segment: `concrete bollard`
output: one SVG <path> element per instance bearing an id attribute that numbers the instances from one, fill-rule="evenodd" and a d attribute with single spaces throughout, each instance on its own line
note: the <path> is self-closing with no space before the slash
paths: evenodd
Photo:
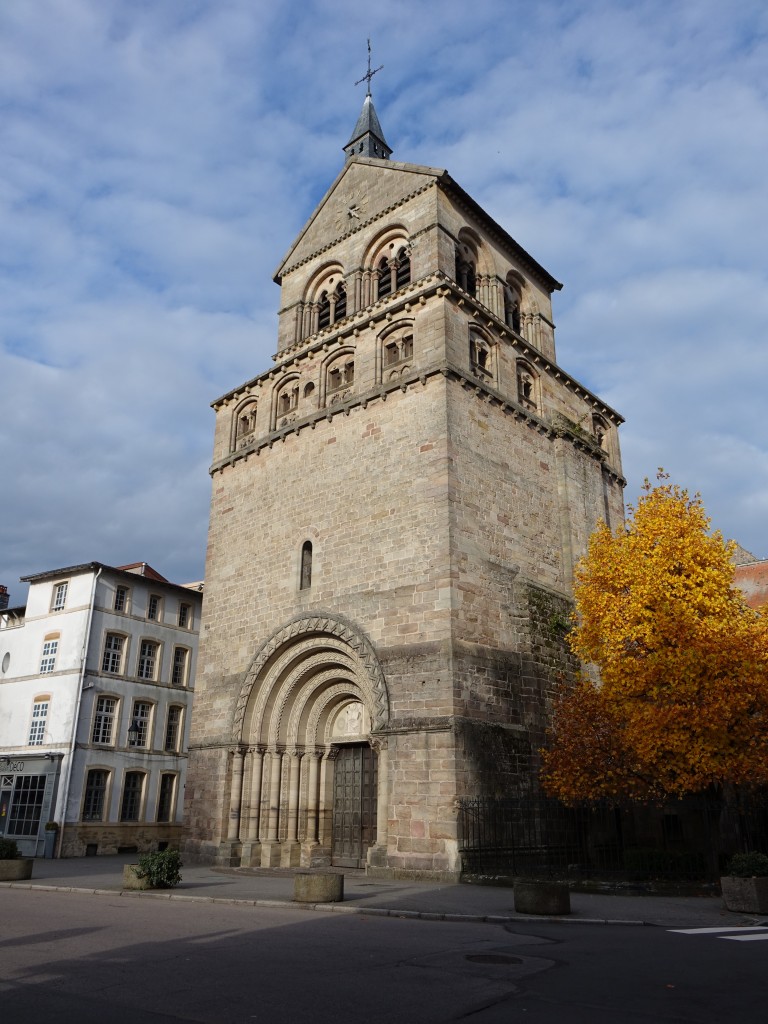
<path id="1" fill-rule="evenodd" d="M 149 889 L 149 881 L 145 878 L 139 878 L 136 873 L 139 866 L 138 864 L 127 864 L 123 866 L 122 890 L 144 890 Z"/>
<path id="2" fill-rule="evenodd" d="M 570 892 L 567 883 L 543 881 L 514 881 L 514 901 L 515 911 L 520 913 L 558 916 L 570 913 Z"/>
<path id="3" fill-rule="evenodd" d="M 32 878 L 33 858 L 15 858 L 6 860 L 0 860 L 0 881 L 18 881 Z"/>
<path id="4" fill-rule="evenodd" d="M 294 877 L 294 901 L 308 903 L 327 903 L 343 901 L 344 896 L 343 889 L 344 877 L 340 874 L 321 874 L 309 872 L 298 872 Z"/>

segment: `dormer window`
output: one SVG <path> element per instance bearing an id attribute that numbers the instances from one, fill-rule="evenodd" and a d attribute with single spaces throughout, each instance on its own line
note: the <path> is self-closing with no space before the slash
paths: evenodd
<path id="1" fill-rule="evenodd" d="M 53 592 L 53 598 L 51 608 L 52 611 L 59 611 L 64 609 L 68 590 L 68 582 L 63 582 L 55 585 Z"/>

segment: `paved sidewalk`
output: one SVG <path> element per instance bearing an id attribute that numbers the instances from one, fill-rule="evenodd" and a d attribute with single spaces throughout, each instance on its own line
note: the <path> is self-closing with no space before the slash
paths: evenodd
<path id="1" fill-rule="evenodd" d="M 293 902 L 293 873 L 250 869 L 229 869 L 190 865 L 182 868 L 182 881 L 174 890 L 124 893 L 131 898 L 222 900 L 260 906 L 282 906 L 300 910 L 321 909 L 326 912 L 381 914 L 390 916 L 501 923 L 507 921 L 542 920 L 515 913 L 512 888 L 370 879 L 361 871 L 345 871 L 343 903 L 314 905 Z M 561 919 L 581 923 L 626 923 L 676 927 L 721 927 L 768 923 L 765 918 L 727 912 L 719 896 L 669 897 L 571 893 L 571 916 Z M 0 883 L 0 890 L 5 887 L 50 888 L 113 894 L 122 890 L 122 866 L 134 860 L 136 855 L 35 860 L 31 882 Z"/>

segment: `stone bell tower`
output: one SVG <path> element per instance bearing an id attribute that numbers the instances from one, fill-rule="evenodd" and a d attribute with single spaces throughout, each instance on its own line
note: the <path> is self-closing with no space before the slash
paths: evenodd
<path id="1" fill-rule="evenodd" d="M 236 865 L 360 865 L 376 875 L 457 879 L 461 868 L 455 807 L 461 798 L 532 786 L 553 684 L 574 668 L 563 641 L 573 570 L 599 517 L 614 526 L 623 516 L 621 463 L 617 430 L 622 418 L 557 364 L 551 296 L 561 285 L 442 169 L 392 161 L 369 89 L 341 170 L 274 274 L 282 293 L 274 365 L 217 399 L 205 602 L 188 774 L 186 854 L 191 858 Z"/>

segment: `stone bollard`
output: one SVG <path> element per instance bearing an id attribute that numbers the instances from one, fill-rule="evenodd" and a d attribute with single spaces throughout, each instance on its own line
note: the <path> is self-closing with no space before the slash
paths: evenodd
<path id="1" fill-rule="evenodd" d="M 144 878 L 139 878 L 136 873 L 139 866 L 138 864 L 125 864 L 123 867 L 122 890 L 145 890 L 150 888 L 148 879 Z"/>
<path id="2" fill-rule="evenodd" d="M 570 892 L 567 883 L 546 881 L 516 880 L 514 884 L 514 901 L 515 911 L 519 913 L 558 916 L 570 913 Z"/>
<path id="3" fill-rule="evenodd" d="M 321 874 L 308 872 L 297 872 L 294 878 L 294 901 L 308 903 L 327 903 L 343 901 L 344 896 L 343 891 L 344 877 L 340 874 Z"/>
<path id="4" fill-rule="evenodd" d="M 14 858 L 0 860 L 0 881 L 17 881 L 30 879 L 32 875 L 33 863 L 33 858 Z"/>

